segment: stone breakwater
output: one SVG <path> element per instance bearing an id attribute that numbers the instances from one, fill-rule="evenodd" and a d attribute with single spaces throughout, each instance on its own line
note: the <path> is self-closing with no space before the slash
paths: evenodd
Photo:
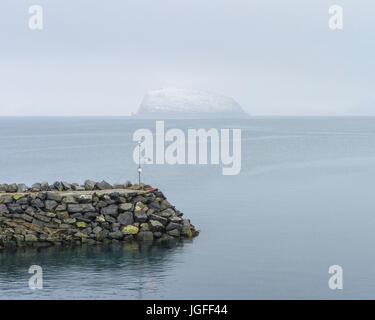
<path id="1" fill-rule="evenodd" d="M 189 219 L 184 219 L 182 213 L 169 203 L 163 193 L 156 189 L 146 185 L 117 184 L 113 186 L 105 182 L 97 183 L 87 180 L 84 186 L 62 183 L 56 183 L 51 186 L 47 184 L 36 184 L 29 188 L 23 185 L 17 185 L 17 191 L 14 187 L 0 191 L 0 248 L 8 248 L 28 246 L 75 245 L 87 244 L 92 245 L 104 243 L 115 243 L 123 241 L 137 241 L 169 246 L 181 239 L 195 237 L 199 233 L 191 223 Z"/>

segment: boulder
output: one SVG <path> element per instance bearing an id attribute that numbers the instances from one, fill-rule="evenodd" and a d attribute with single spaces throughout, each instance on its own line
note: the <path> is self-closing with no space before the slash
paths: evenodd
<path id="1" fill-rule="evenodd" d="M 29 187 L 24 184 L 18 184 L 17 192 L 19 193 L 23 193 L 28 191 Z"/>
<path id="2" fill-rule="evenodd" d="M 63 187 L 61 183 L 62 182 L 57 181 L 55 183 L 54 181 L 53 188 L 54 189 L 58 191 L 63 191 Z"/>
<path id="3" fill-rule="evenodd" d="M 47 198 L 48 200 L 52 200 L 57 202 L 61 202 L 63 197 L 60 193 L 54 192 L 48 192 L 47 194 Z"/>
<path id="4" fill-rule="evenodd" d="M 58 205 L 58 203 L 56 201 L 52 200 L 46 200 L 45 203 L 45 209 L 50 212 L 53 212 L 56 208 Z"/>
<path id="5" fill-rule="evenodd" d="M 95 184 L 95 187 L 100 190 L 106 190 L 113 189 L 112 185 L 111 185 L 107 182 L 103 180 L 102 182 L 99 182 Z"/>
<path id="6" fill-rule="evenodd" d="M 112 205 L 105 207 L 101 209 L 101 213 L 105 215 L 118 216 L 118 206 L 116 205 Z"/>
<path id="7" fill-rule="evenodd" d="M 160 232 L 164 230 L 165 228 L 163 224 L 158 221 L 154 220 L 150 220 L 149 223 L 151 231 L 156 232 Z"/>
<path id="8" fill-rule="evenodd" d="M 18 189 L 18 185 L 16 183 L 12 183 L 14 184 L 9 185 L 8 190 L 8 192 L 12 193 L 16 193 Z"/>
<path id="9" fill-rule="evenodd" d="M 36 208 L 44 208 L 44 203 L 41 199 L 37 198 L 35 200 L 31 201 L 31 205 Z"/>
<path id="10" fill-rule="evenodd" d="M 119 211 L 122 212 L 131 211 L 133 207 L 133 204 L 131 203 L 123 203 L 119 205 Z"/>
<path id="11" fill-rule="evenodd" d="M 0 204 L 0 215 L 4 214 L 8 214 L 9 212 L 7 206 L 4 204 Z"/>
<path id="12" fill-rule="evenodd" d="M 167 232 L 175 229 L 180 230 L 182 229 L 182 225 L 178 223 L 171 222 L 167 225 L 166 230 Z"/>
<path id="13" fill-rule="evenodd" d="M 169 235 L 175 237 L 180 237 L 180 231 L 178 229 L 174 229 L 172 230 L 171 230 L 167 232 L 168 234 Z"/>
<path id="14" fill-rule="evenodd" d="M 79 203 L 88 203 L 92 202 L 92 197 L 93 199 L 92 195 L 88 194 L 83 194 L 79 196 L 78 199 Z"/>
<path id="15" fill-rule="evenodd" d="M 87 212 L 85 213 L 84 214 L 84 218 L 91 220 L 94 220 L 98 215 L 99 217 L 99 213 L 97 212 Z"/>
<path id="16" fill-rule="evenodd" d="M 175 215 L 175 211 L 173 209 L 169 208 L 167 209 L 166 209 L 158 213 L 161 216 L 167 218 L 171 217 Z"/>
<path id="17" fill-rule="evenodd" d="M 44 181 L 41 183 L 41 189 L 42 191 L 46 191 L 50 190 L 50 188 L 48 182 Z"/>
<path id="18" fill-rule="evenodd" d="M 37 192 L 41 191 L 41 183 L 36 183 L 32 185 L 31 189 L 33 192 Z"/>
<path id="19" fill-rule="evenodd" d="M 82 222 L 77 222 L 76 225 L 78 228 L 86 228 L 87 227 L 86 223 L 81 221 Z"/>
<path id="20" fill-rule="evenodd" d="M 164 226 L 168 224 L 168 219 L 155 214 L 150 214 L 149 217 L 150 219 L 158 221 L 164 225 Z"/>
<path id="21" fill-rule="evenodd" d="M 134 235 L 138 233 L 139 229 L 137 227 L 130 225 L 123 227 L 122 230 L 121 230 L 124 235 Z"/>
<path id="22" fill-rule="evenodd" d="M 150 231 L 140 231 L 137 235 L 137 240 L 143 242 L 152 242 L 154 237 L 153 238 L 153 233 Z"/>
<path id="23" fill-rule="evenodd" d="M 61 184 L 63 188 L 63 190 L 72 190 L 72 188 L 71 184 L 68 184 L 70 183 L 63 181 L 65 182 L 61 182 Z"/>
<path id="24" fill-rule="evenodd" d="M 97 183 L 91 180 L 86 180 L 84 184 L 85 191 L 86 190 L 94 190 L 96 184 Z"/>
<path id="25" fill-rule="evenodd" d="M 146 222 L 148 218 L 146 214 L 143 210 L 139 210 L 141 211 L 135 211 L 134 214 L 134 218 L 135 222 L 141 223 Z"/>
<path id="26" fill-rule="evenodd" d="M 113 231 L 115 232 L 111 232 L 110 231 L 109 236 L 111 239 L 121 240 L 123 238 L 124 234 L 120 231 Z"/>
<path id="27" fill-rule="evenodd" d="M 90 204 L 68 204 L 67 209 L 69 213 L 75 213 L 90 212 L 94 212 L 95 210 L 95 208 Z"/>
<path id="28" fill-rule="evenodd" d="M 134 220 L 132 212 L 124 212 L 126 213 L 121 213 L 117 218 L 118 222 L 122 225 L 132 225 L 134 222 Z"/>
<path id="29" fill-rule="evenodd" d="M 21 205 L 21 206 L 24 205 L 28 205 L 29 203 L 29 198 L 27 196 L 23 196 L 25 197 L 22 197 L 17 200 L 16 199 L 16 204 Z"/>
<path id="30" fill-rule="evenodd" d="M 28 242 L 37 242 L 38 240 L 38 238 L 33 234 L 26 234 L 25 237 L 25 241 Z"/>

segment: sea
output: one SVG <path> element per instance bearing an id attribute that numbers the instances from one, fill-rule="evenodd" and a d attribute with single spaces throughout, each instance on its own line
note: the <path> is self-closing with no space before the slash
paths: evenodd
<path id="1" fill-rule="evenodd" d="M 160 189 L 166 196 L 200 231 L 200 236 L 168 248 L 131 244 L 68 248 L 35 248 L 0 251 L 0 299 L 375 299 L 375 117 L 252 117 L 248 119 L 184 120 L 164 120 L 165 129 L 182 129 L 185 133 L 189 129 L 241 129 L 241 171 L 236 175 L 223 175 L 221 164 L 143 164 L 142 181 Z M 132 135 L 139 129 L 148 129 L 155 134 L 156 121 L 124 117 L 1 117 L 0 122 L 0 183 L 26 183 L 64 181 L 82 183 L 87 179 L 112 182 L 138 181 L 137 163 L 132 157 L 137 144 Z M 43 273 L 43 289 L 33 289 L 29 287 L 30 266 L 41 266 Z M 330 266 L 338 266 L 342 272 L 342 289 L 330 287 Z"/>

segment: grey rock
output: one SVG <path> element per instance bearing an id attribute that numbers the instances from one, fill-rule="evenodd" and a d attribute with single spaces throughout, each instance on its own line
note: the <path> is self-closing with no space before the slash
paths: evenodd
<path id="1" fill-rule="evenodd" d="M 63 186 L 62 186 L 61 182 L 57 181 L 55 183 L 54 181 L 53 188 L 56 190 L 61 191 L 63 190 Z"/>
<path id="2" fill-rule="evenodd" d="M 27 207 L 25 211 L 25 213 L 31 216 L 34 216 L 35 212 L 35 210 L 31 207 Z"/>
<path id="3" fill-rule="evenodd" d="M 62 203 L 69 204 L 77 204 L 78 202 L 75 196 L 73 195 L 69 195 L 64 197 L 63 196 Z"/>
<path id="4" fill-rule="evenodd" d="M 162 237 L 163 234 L 160 232 L 155 232 L 153 233 L 154 237 L 154 238 L 158 238 Z"/>
<path id="5" fill-rule="evenodd" d="M 87 212 L 85 213 L 84 214 L 84 218 L 91 220 L 94 220 L 98 215 L 99 217 L 99 213 L 97 212 Z"/>
<path id="6" fill-rule="evenodd" d="M 90 190 L 88 191 L 94 190 L 96 184 L 97 183 L 91 180 L 86 180 L 84 184 L 85 190 Z"/>
<path id="7" fill-rule="evenodd" d="M 171 217 L 175 215 L 175 211 L 173 209 L 169 208 L 167 209 L 166 209 L 160 212 L 159 215 L 163 217 L 167 218 Z"/>
<path id="8" fill-rule="evenodd" d="M 32 185 L 31 189 L 33 192 L 37 192 L 41 191 L 41 183 L 36 183 Z"/>
<path id="9" fill-rule="evenodd" d="M 45 181 L 41 183 L 41 190 L 44 191 L 48 191 L 50 188 L 48 182 Z"/>
<path id="10" fill-rule="evenodd" d="M 103 229 L 99 226 L 98 226 L 93 229 L 93 233 L 96 234 L 100 233 Z"/>
<path id="11" fill-rule="evenodd" d="M 57 212 L 66 211 L 67 209 L 67 205 L 63 203 L 59 205 L 58 205 L 55 210 Z"/>
<path id="12" fill-rule="evenodd" d="M 169 231 L 168 230 L 168 235 L 175 237 L 180 237 L 180 231 L 178 229 L 174 229 Z"/>
<path id="13" fill-rule="evenodd" d="M 23 197 L 17 200 L 16 203 L 17 204 L 22 206 L 23 205 L 27 205 L 29 204 L 29 200 L 28 196 L 24 196 L 26 197 Z"/>
<path id="14" fill-rule="evenodd" d="M 119 205 L 119 211 L 122 212 L 131 211 L 133 208 L 133 204 L 131 203 L 123 203 Z"/>
<path id="15" fill-rule="evenodd" d="M 35 197 L 38 198 L 43 201 L 47 199 L 47 193 L 43 192 L 39 192 L 35 194 Z"/>
<path id="16" fill-rule="evenodd" d="M 15 204 L 11 203 L 13 204 L 8 204 L 8 210 L 12 213 L 18 213 L 22 214 L 23 212 L 23 210 L 21 206 L 17 204 Z"/>
<path id="17" fill-rule="evenodd" d="M 47 198 L 48 200 L 52 200 L 57 202 L 61 202 L 63 197 L 62 194 L 55 192 L 48 192 L 47 194 Z"/>
<path id="18" fill-rule="evenodd" d="M 22 217 L 22 219 L 28 222 L 32 222 L 33 219 L 34 218 L 26 214 L 23 214 Z"/>
<path id="19" fill-rule="evenodd" d="M 7 204 L 12 203 L 13 201 L 13 196 L 11 195 L 2 195 L 0 198 L 0 203 Z"/>
<path id="20" fill-rule="evenodd" d="M 18 188 L 17 191 L 18 193 L 22 193 L 27 192 L 29 188 L 24 184 L 18 184 Z"/>
<path id="21" fill-rule="evenodd" d="M 134 218 L 136 222 L 141 223 L 146 222 L 148 218 L 146 214 L 143 210 L 138 210 L 140 211 L 135 211 L 134 214 Z"/>
<path id="22" fill-rule="evenodd" d="M 58 205 L 58 203 L 56 201 L 52 200 L 46 200 L 45 203 L 45 209 L 50 212 L 53 212 L 56 208 Z"/>
<path id="23" fill-rule="evenodd" d="M 160 232 L 164 230 L 165 228 L 163 224 L 158 221 L 154 220 L 150 220 L 149 223 L 151 230 L 151 231 L 156 232 Z"/>
<path id="24" fill-rule="evenodd" d="M 150 201 L 149 208 L 155 209 L 153 210 L 159 211 L 161 210 L 161 206 L 160 203 L 153 201 L 151 203 Z"/>
<path id="25" fill-rule="evenodd" d="M 117 220 L 113 217 L 109 215 L 106 215 L 105 218 L 106 221 L 110 223 L 115 223 Z"/>
<path id="26" fill-rule="evenodd" d="M 166 200 L 162 200 L 161 205 L 161 210 L 164 210 L 169 208 L 173 208 L 173 206 Z"/>
<path id="27" fill-rule="evenodd" d="M 71 184 L 70 184 L 67 182 L 63 181 L 62 183 L 61 181 L 61 184 L 63 188 L 63 190 L 72 190 L 72 188 Z"/>
<path id="28" fill-rule="evenodd" d="M 8 191 L 8 187 L 10 187 L 6 184 L 0 184 L 0 192 L 4 192 L 3 193 Z"/>
<path id="29" fill-rule="evenodd" d="M 18 185 L 16 183 L 12 183 L 14 184 L 9 185 L 8 190 L 8 192 L 12 193 L 16 193 L 18 189 Z"/>
<path id="30" fill-rule="evenodd" d="M 101 211 L 101 213 L 105 215 L 118 216 L 118 206 L 116 205 L 110 205 L 110 206 L 102 208 Z"/>
<path id="31" fill-rule="evenodd" d="M 6 205 L 4 204 L 0 204 L 0 214 L 8 214 L 9 212 L 9 211 Z"/>
<path id="32" fill-rule="evenodd" d="M 34 218 L 32 221 L 33 222 L 31 223 L 40 227 L 42 227 L 46 224 L 45 223 L 41 221 Z"/>
<path id="33" fill-rule="evenodd" d="M 88 194 L 83 194 L 79 196 L 78 199 L 79 203 L 88 203 L 92 202 L 92 197 L 93 199 L 92 195 Z"/>
<path id="34" fill-rule="evenodd" d="M 171 222 L 167 225 L 166 230 L 167 232 L 175 229 L 180 230 L 182 229 L 182 225 L 178 223 Z"/>
<path id="35" fill-rule="evenodd" d="M 119 240 L 123 238 L 123 234 L 122 232 L 118 230 L 119 231 L 111 232 L 110 232 L 108 236 L 110 237 L 108 238 Z"/>
<path id="36" fill-rule="evenodd" d="M 134 222 L 134 220 L 132 212 L 127 212 L 120 214 L 117 218 L 117 219 L 121 225 L 132 225 Z"/>
<path id="37" fill-rule="evenodd" d="M 35 235 L 31 234 L 26 234 L 25 237 L 25 241 L 28 242 L 37 242 L 38 240 L 38 239 Z"/>
<path id="38" fill-rule="evenodd" d="M 113 189 L 112 185 L 111 185 L 107 182 L 103 180 L 104 181 L 96 183 L 95 187 L 100 190 L 106 190 Z"/>
<path id="39" fill-rule="evenodd" d="M 41 199 L 37 198 L 35 200 L 31 201 L 31 205 L 36 208 L 44 208 L 44 203 Z"/>
<path id="40" fill-rule="evenodd" d="M 67 209 L 69 213 L 77 213 L 90 212 L 94 212 L 95 210 L 95 208 L 90 204 L 68 204 L 68 205 Z"/>
<path id="41" fill-rule="evenodd" d="M 150 231 L 140 231 L 137 235 L 137 240 L 143 242 L 152 242 L 154 238 L 153 233 Z"/>

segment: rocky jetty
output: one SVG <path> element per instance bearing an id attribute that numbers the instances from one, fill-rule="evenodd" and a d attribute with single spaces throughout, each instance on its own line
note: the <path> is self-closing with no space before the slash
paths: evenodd
<path id="1" fill-rule="evenodd" d="M 33 184 L 30 188 L 24 184 L 0 185 L 0 248 L 8 248 L 28 246 L 38 247 L 56 245 L 78 245 L 85 244 L 92 245 L 104 243 L 114 243 L 122 241 L 135 241 L 151 243 L 164 246 L 169 246 L 181 239 L 195 237 L 199 233 L 191 223 L 189 219 L 184 219 L 182 213 L 169 203 L 164 194 L 157 189 L 147 185 L 133 185 L 129 183 L 112 185 L 104 181 L 98 182 L 87 180 L 82 186 L 75 183 L 59 182 L 50 185 L 46 182 Z"/>

